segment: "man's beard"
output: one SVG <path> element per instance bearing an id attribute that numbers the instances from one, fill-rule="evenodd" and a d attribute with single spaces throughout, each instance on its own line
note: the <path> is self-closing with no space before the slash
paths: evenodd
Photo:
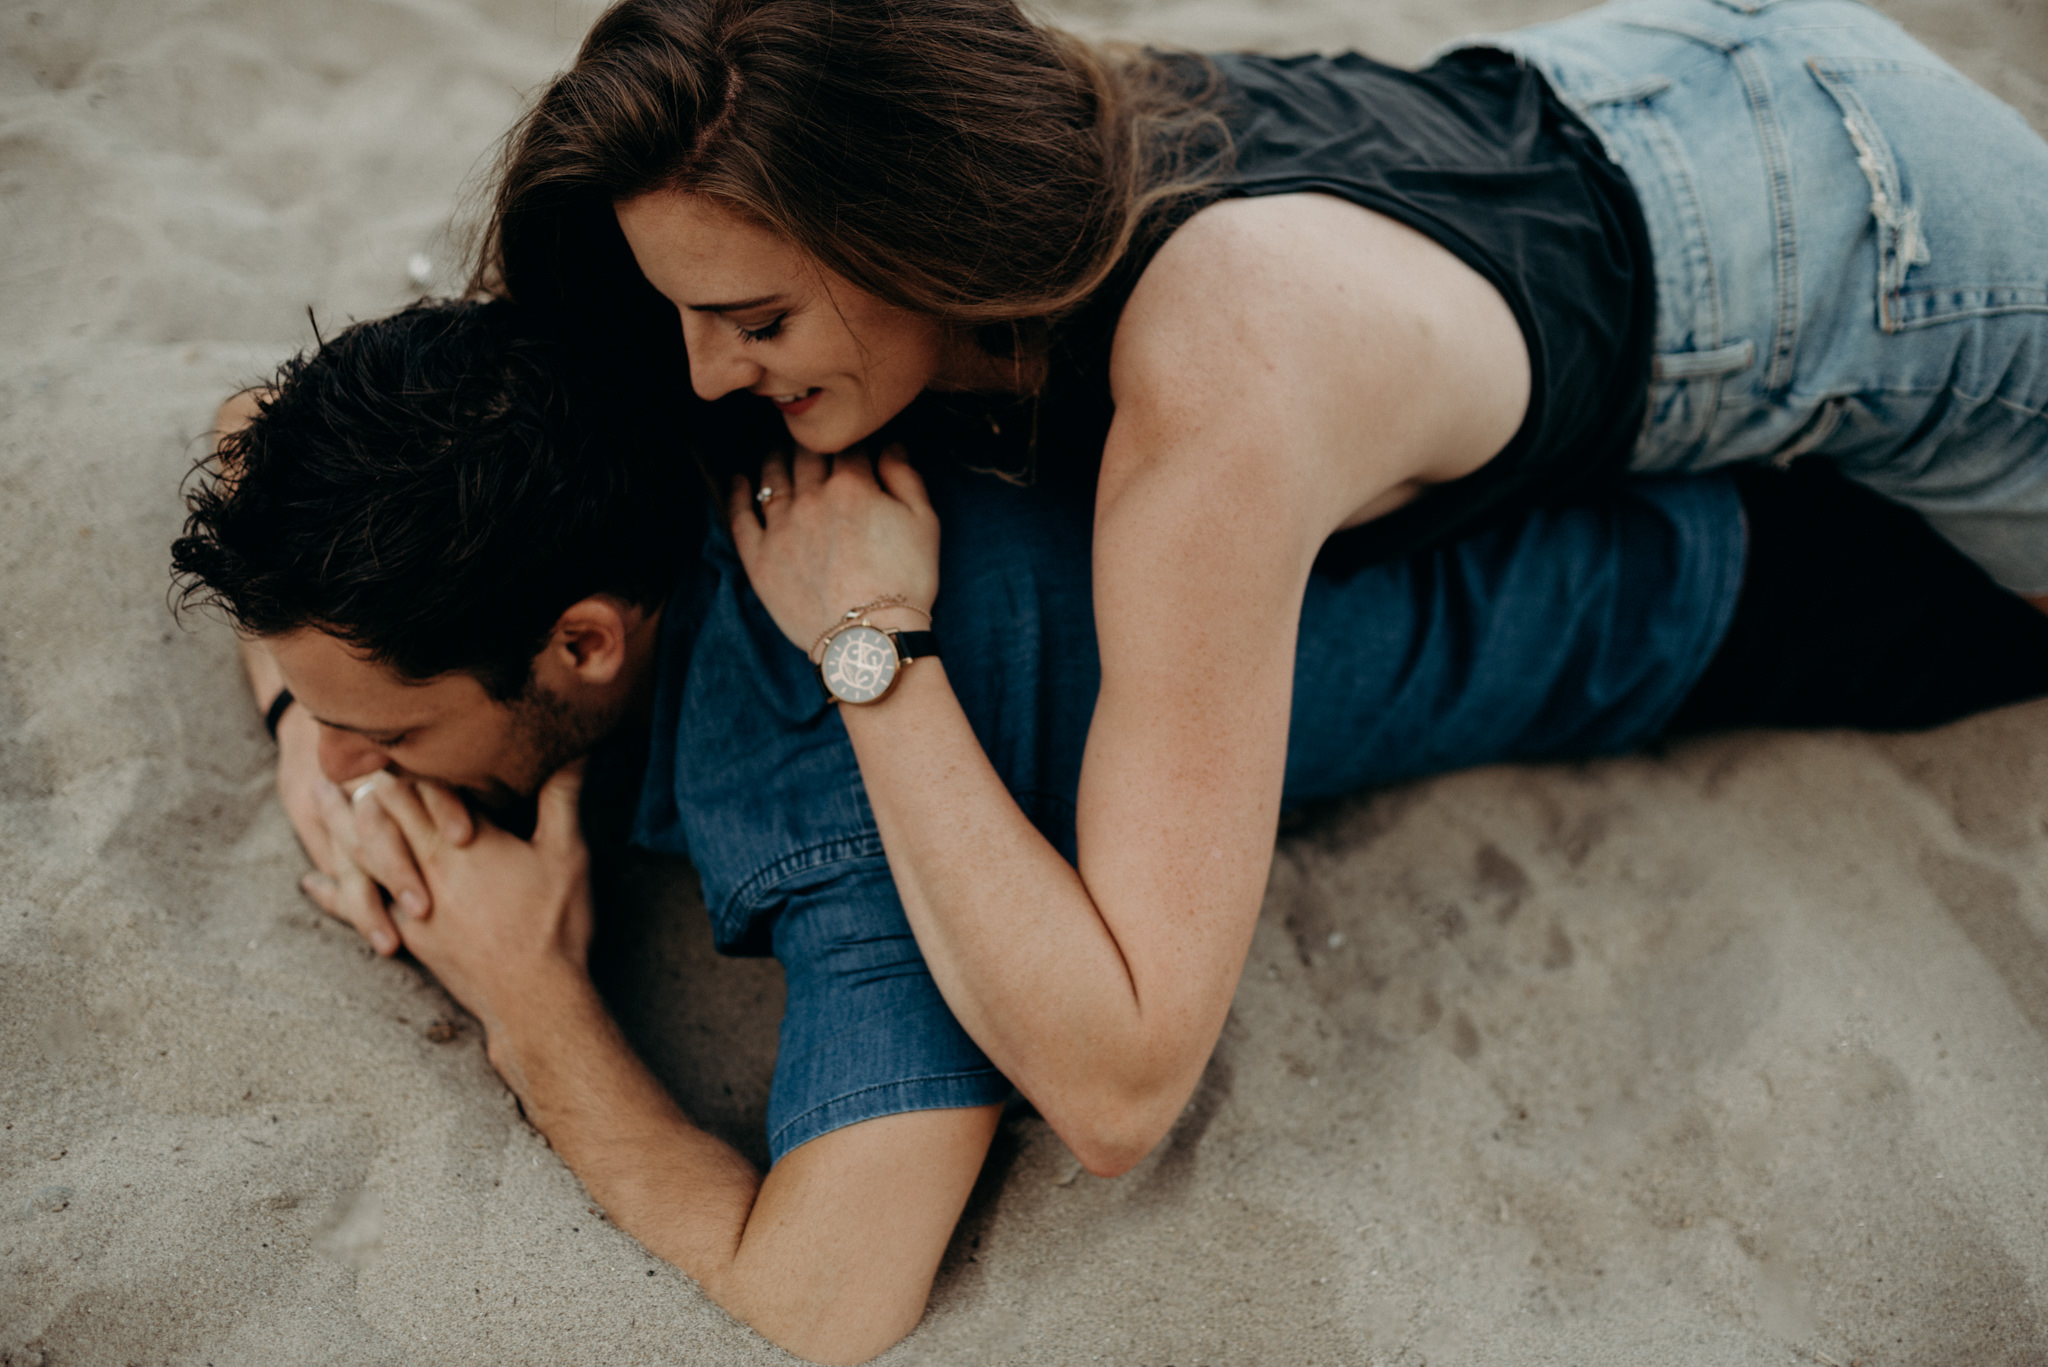
<path id="1" fill-rule="evenodd" d="M 504 776 L 494 779 L 488 790 L 469 789 L 467 794 L 501 824 L 517 828 L 530 824 L 533 800 L 548 778 L 565 765 L 587 753 L 613 728 L 616 718 L 597 711 L 580 711 L 530 677 L 521 693 L 508 703 L 521 751 L 508 762 Z"/>

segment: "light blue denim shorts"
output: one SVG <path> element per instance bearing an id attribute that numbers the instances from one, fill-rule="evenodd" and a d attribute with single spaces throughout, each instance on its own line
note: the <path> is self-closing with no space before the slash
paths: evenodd
<path id="1" fill-rule="evenodd" d="M 1506 50 L 1538 70 L 1599 137 L 1638 191 L 1652 242 L 1658 302 L 1652 394 L 1633 466 L 1647 472 L 1697 471 L 1739 461 L 1831 457 L 1851 476 L 1915 509 L 2008 589 L 2048 594 L 2048 147 L 2015 111 L 1972 84 L 1885 17 L 1853 0 L 1621 0 L 1559 22 L 1457 43 Z"/>

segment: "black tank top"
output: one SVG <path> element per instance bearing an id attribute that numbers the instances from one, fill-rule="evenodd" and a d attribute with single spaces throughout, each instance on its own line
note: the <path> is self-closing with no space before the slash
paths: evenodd
<path id="1" fill-rule="evenodd" d="M 1480 49 L 1456 53 L 1419 72 L 1393 68 L 1357 54 L 1280 58 L 1230 54 L 1210 58 L 1221 77 L 1220 111 L 1233 139 L 1234 167 L 1207 196 L 1178 201 L 1148 224 L 1101 290 L 1052 333 L 1045 386 L 1035 399 L 978 411 L 978 419 L 1030 452 L 1030 465 L 1041 477 L 1067 471 L 1093 478 L 1113 412 L 1107 379 L 1113 335 L 1130 294 L 1161 243 L 1194 212 L 1219 198 L 1317 192 L 1339 196 L 1414 227 L 1476 270 L 1505 297 L 1524 333 L 1532 371 L 1531 399 L 1522 426 L 1498 456 L 1469 476 L 1432 487 L 1408 505 L 1329 540 L 1318 567 L 1335 573 L 1433 546 L 1623 470 L 1645 413 L 1655 296 L 1647 231 L 1632 188 L 1586 127 L 1556 99 L 1541 76 L 1501 53 Z M 1190 90 L 1211 83 L 1195 58 L 1186 61 Z"/>

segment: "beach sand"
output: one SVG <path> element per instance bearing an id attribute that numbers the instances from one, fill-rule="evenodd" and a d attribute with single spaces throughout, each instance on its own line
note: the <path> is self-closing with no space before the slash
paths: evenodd
<path id="1" fill-rule="evenodd" d="M 1039 1120 L 1008 1121 L 918 1331 L 884 1360 L 897 1364 L 1975 1364 L 2048 1362 L 2048 705 L 2032 705 L 1913 738 L 1746 734 L 1615 761 L 1465 772 L 1309 813 L 1284 838 L 1236 1007 L 1189 1114 L 1152 1159 L 1116 1182 L 1086 1176 Z M 270 749 L 244 693 L 227 630 L 167 612 L 167 547 L 182 519 L 176 492 L 217 401 L 326 329 L 455 283 L 455 195 L 536 84 L 567 59 L 594 9 L 564 0 L 4 1 L 0 14 L 0 983 L 0 1365 L 769 1363 L 787 1360 L 601 1218 L 486 1065 L 477 1029 L 413 966 L 376 960 L 297 895 L 303 859 L 269 788 Z M 781 988 L 772 963 L 718 960 L 687 868 L 629 858 L 608 869 L 599 970 L 631 1034 L 692 1114 L 757 1154 Z M 1344 46 L 1410 61 L 1448 36 L 1567 13 L 1570 0 L 1136 0 L 1058 11 L 1077 26 L 1195 45 Z M 1888 9 L 2048 128 L 2048 11 L 2036 0 L 1902 0 Z"/>

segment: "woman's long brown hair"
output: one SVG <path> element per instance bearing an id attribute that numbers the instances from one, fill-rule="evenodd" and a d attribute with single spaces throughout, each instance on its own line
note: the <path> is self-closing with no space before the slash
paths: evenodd
<path id="1" fill-rule="evenodd" d="M 1011 0 L 622 0 L 598 19 L 573 66 L 552 82 L 505 140 L 488 219 L 477 244 L 471 287 L 560 313 L 582 330 L 621 341 L 647 327 L 674 334 L 673 316 L 639 277 L 611 211 L 614 203 L 658 189 L 710 195 L 793 242 L 821 264 L 885 301 L 987 335 L 1032 336 L 1075 308 L 1101 284 L 1156 205 L 1196 192 L 1214 177 L 1228 148 L 1219 118 L 1206 106 L 1208 66 L 1136 49 L 1098 48 L 1029 20 Z"/>

